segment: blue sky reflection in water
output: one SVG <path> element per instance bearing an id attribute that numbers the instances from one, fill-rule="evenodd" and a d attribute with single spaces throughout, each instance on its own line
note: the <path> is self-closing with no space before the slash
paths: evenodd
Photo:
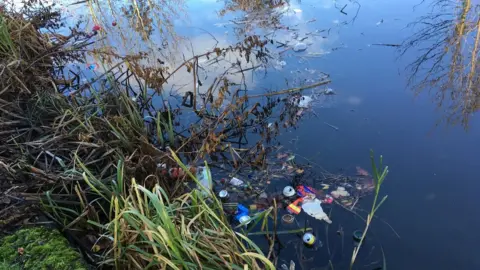
<path id="1" fill-rule="evenodd" d="M 332 28 L 326 40 L 315 41 L 306 52 L 323 52 L 338 48 L 329 54 L 300 63 L 296 53 L 290 52 L 285 53 L 283 59 L 287 64 L 283 70 L 269 72 L 267 78 L 256 78 L 255 84 L 275 87 L 281 81 L 294 79 L 297 75 L 290 73 L 296 70 L 314 69 L 330 74 L 332 81 L 330 85 L 338 94 L 334 106 L 313 108 L 318 116 L 305 119 L 298 129 L 283 134 L 280 139 L 284 145 L 300 155 L 306 157 L 330 171 L 337 172 L 341 169 L 353 172 L 356 165 L 369 168 L 368 152 L 371 148 L 384 155 L 386 164 L 391 168 L 382 192 L 389 195 L 387 202 L 380 208 L 378 215 L 392 225 L 401 237 L 397 238 L 387 225 L 377 220 L 370 230 L 374 232 L 359 256 L 357 267 L 361 269 L 371 269 L 376 267 L 363 265 L 373 261 L 380 261 L 379 243 L 383 244 L 389 269 L 479 269 L 480 260 L 475 253 L 480 236 L 476 229 L 480 224 L 476 203 L 477 191 L 480 186 L 475 165 L 478 161 L 477 153 L 480 148 L 475 140 L 479 136 L 478 118 L 472 117 L 468 133 L 460 126 L 434 125 L 445 116 L 437 108 L 430 95 L 423 94 L 416 98 L 407 86 L 408 71 L 404 69 L 418 54 L 412 50 L 401 58 L 395 48 L 370 45 L 376 43 L 400 44 L 414 32 L 406 25 L 426 13 L 428 6 L 423 5 L 413 8 L 420 1 L 362 1 L 360 11 L 354 23 L 343 25 L 342 21 L 349 21 L 356 10 L 346 9 L 348 16 L 341 14 L 332 1 L 302 1 L 301 5 L 292 3 L 292 7 L 303 10 L 284 19 L 301 23 L 316 18 L 315 22 L 302 25 L 308 31 Z M 336 208 L 332 210 L 329 240 L 335 269 L 346 269 L 352 249 L 351 236 L 352 229 L 363 228 L 361 221 Z M 226 31 L 232 32 L 227 27 L 220 30 L 213 25 L 219 21 L 212 13 L 212 9 L 221 8 L 221 4 L 213 2 L 211 8 L 203 1 L 188 4 L 196 13 L 190 13 L 192 23 L 221 35 Z M 313 222 L 323 246 L 316 251 L 302 250 L 307 261 L 302 265 L 307 269 L 324 267 L 328 258 L 324 222 Z M 294 240 L 288 237 L 280 237 L 286 246 L 279 256 L 286 260 L 297 258 Z M 343 249 L 336 233 L 341 225 L 345 233 L 345 245 Z M 330 123 L 340 128 L 338 132 L 323 123 Z M 367 199 L 361 203 L 367 209 L 371 202 Z M 204 7 L 205 13 L 197 12 Z"/>
<path id="2" fill-rule="evenodd" d="M 477 153 L 480 148 L 475 141 L 479 134 L 478 118 L 472 117 L 469 131 L 465 132 L 461 126 L 434 126 L 443 115 L 432 102 L 432 97 L 425 94 L 415 98 L 406 85 L 408 74 L 404 67 L 418 56 L 412 51 L 401 58 L 394 48 L 368 45 L 375 43 L 400 43 L 412 34 L 412 29 L 405 26 L 423 14 L 429 6 L 423 5 L 412 9 L 420 1 L 361 1 L 362 7 L 354 24 L 334 26 L 350 19 L 355 10 L 347 9 L 348 16 L 341 14 L 331 1 L 303 1 L 291 8 L 300 8 L 303 12 L 292 17 L 304 22 L 315 17 L 316 21 L 307 25 L 311 31 L 333 27 L 327 40 L 315 43 L 307 51 L 330 50 L 337 47 L 344 47 L 320 58 L 309 58 L 307 65 L 298 63 L 299 59 L 291 51 L 284 55 L 287 65 L 282 72 L 271 73 L 262 84 L 267 85 L 296 77 L 288 71 L 306 68 L 320 70 L 331 75 L 332 82 L 330 86 L 337 91 L 336 106 L 331 108 L 314 108 L 318 116 L 304 120 L 300 128 L 282 135 L 281 139 L 285 146 L 321 165 L 332 172 L 342 169 L 353 171 L 355 166 L 369 167 L 368 152 L 370 148 L 383 155 L 390 168 L 390 173 L 382 192 L 390 196 L 377 215 L 391 224 L 400 235 L 399 240 L 386 225 L 377 220 L 371 228 L 376 239 L 368 242 L 361 252 L 357 267 L 364 269 L 373 269 L 361 263 L 368 263 L 369 252 L 373 254 L 369 261 L 380 260 L 378 241 L 383 245 L 389 269 L 479 269 L 480 261 L 475 251 L 480 237 L 477 230 L 480 224 L 476 203 L 477 191 L 480 186 L 475 165 L 478 161 Z M 329 228 L 331 250 L 335 249 L 334 265 L 340 260 L 348 262 L 352 248 L 350 233 L 354 228 L 364 228 L 359 220 L 343 213 L 341 209 L 333 209 L 331 217 L 334 223 Z M 304 257 L 314 259 L 304 263 L 305 269 L 322 267 L 328 257 L 326 248 L 324 223 L 315 222 L 315 227 L 319 229 L 319 238 L 325 245 L 317 251 L 304 251 Z M 297 258 L 291 243 L 280 255 L 287 260 Z M 341 225 L 345 233 L 345 246 L 342 254 L 339 238 L 334 234 Z M 205 27 L 216 20 L 196 19 L 192 16 L 192 22 L 199 22 Z M 340 128 L 337 132 L 322 123 L 330 123 Z M 345 269 L 347 265 L 340 263 L 335 269 Z M 370 201 L 366 200 L 361 203 L 368 209 Z M 198 3 L 191 6 L 199 7 L 203 5 Z M 285 245 L 291 239 L 285 238 Z"/>
<path id="3" fill-rule="evenodd" d="M 254 92 L 267 88 L 280 89 L 286 88 L 285 81 L 313 80 L 323 72 L 329 74 L 332 82 L 329 86 L 338 93 L 333 100 L 315 105 L 315 114 L 304 118 L 299 128 L 283 133 L 279 138 L 284 147 L 334 173 L 345 172 L 353 174 L 357 165 L 369 169 L 369 148 L 382 155 L 390 168 L 390 173 L 382 189 L 382 194 L 388 194 L 388 199 L 378 212 L 378 216 L 389 223 L 400 234 L 400 240 L 385 223 L 375 219 L 368 238 L 357 259 L 356 269 L 373 269 L 381 265 L 380 243 L 384 248 L 388 269 L 480 269 L 480 258 L 476 255 L 480 223 L 477 208 L 478 173 L 475 169 L 479 147 L 475 140 L 480 134 L 478 117 L 472 116 L 468 133 L 460 126 L 434 126 L 444 116 L 426 92 L 415 98 L 407 85 L 408 72 L 404 68 L 419 55 L 413 50 L 401 57 L 395 48 L 371 45 L 377 43 L 399 44 L 412 35 L 413 30 L 406 25 L 426 13 L 429 8 L 427 4 L 412 8 L 421 1 L 359 1 L 361 8 L 355 21 L 351 23 L 358 7 L 349 1 L 310 1 L 292 2 L 290 9 L 281 18 L 285 25 L 295 25 L 301 35 L 309 32 L 318 33 L 315 37 L 311 36 L 305 42 L 312 42 L 305 53 L 284 52 L 279 60 L 287 65 L 269 69 L 266 77 L 261 70 L 250 74 L 247 83 Z M 280 253 L 279 265 L 292 259 L 296 261 L 298 269 L 327 269 L 329 257 L 336 269 L 347 269 L 353 247 L 351 231 L 365 227 L 360 220 L 337 206 L 332 209 L 325 207 L 334 223 L 328 227 L 328 245 L 326 238 L 326 223 L 308 219 L 323 246 L 315 250 L 303 248 L 300 238 L 289 236 L 279 236 L 284 247 Z M 219 17 L 217 12 L 224 7 L 222 1 L 188 1 L 185 6 L 185 18 L 177 18 L 174 23 L 177 34 L 189 37 L 195 49 L 201 51 L 215 44 L 206 30 L 222 44 L 236 43 L 234 26 L 229 20 L 246 14 L 238 12 Z M 285 41 L 291 39 L 291 31 L 277 31 L 274 40 Z M 367 210 L 371 205 L 368 198 L 359 203 Z M 248 33 L 269 33 L 269 29 L 254 29 Z M 324 123 L 324 121 L 338 127 L 338 132 Z M 344 241 L 337 234 L 338 229 L 344 232 Z M 299 218 L 301 225 L 306 217 L 302 214 Z M 339 10 L 346 4 L 345 15 Z M 279 188 L 283 188 L 284 182 L 279 182 Z"/>

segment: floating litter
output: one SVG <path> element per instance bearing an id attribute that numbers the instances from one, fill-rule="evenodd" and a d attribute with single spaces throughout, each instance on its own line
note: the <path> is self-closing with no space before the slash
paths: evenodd
<path id="1" fill-rule="evenodd" d="M 241 224 L 245 224 L 246 225 L 250 223 L 251 221 L 251 220 L 250 216 L 246 215 L 245 215 L 243 216 L 242 216 L 238 219 Z"/>
<path id="2" fill-rule="evenodd" d="M 251 222 L 251 219 L 249 215 L 249 209 L 243 205 L 242 204 L 238 204 L 237 207 L 237 212 L 235 216 L 235 219 L 241 224 L 247 225 L 248 224 Z"/>
<path id="3" fill-rule="evenodd" d="M 297 106 L 300 108 L 309 108 L 311 103 L 314 100 L 309 96 L 302 96 L 299 101 Z"/>
<path id="4" fill-rule="evenodd" d="M 319 220 L 323 220 L 328 223 L 332 223 L 332 222 L 327 215 L 323 210 L 321 206 L 321 201 L 317 199 L 313 200 L 309 199 L 303 201 L 302 208 L 307 214 Z"/>
<path id="5" fill-rule="evenodd" d="M 304 243 L 308 245 L 313 245 L 315 242 L 316 241 L 316 237 L 311 233 L 305 233 L 302 238 Z"/>
<path id="6" fill-rule="evenodd" d="M 224 200 L 224 199 L 228 198 L 229 195 L 227 190 L 221 190 L 219 193 L 219 195 L 220 199 Z"/>
<path id="7" fill-rule="evenodd" d="M 325 199 L 321 201 L 324 203 L 329 204 L 333 203 L 334 200 L 333 197 L 329 196 L 331 195 L 326 195 Z"/>
<path id="8" fill-rule="evenodd" d="M 353 232 L 353 239 L 358 242 L 360 242 L 362 238 L 363 234 L 364 233 L 360 230 L 357 230 Z"/>
<path id="9" fill-rule="evenodd" d="M 296 194 L 294 193 L 296 193 L 294 188 L 291 186 L 286 186 L 283 190 L 283 195 L 287 197 L 291 197 L 292 196 Z"/>
<path id="10" fill-rule="evenodd" d="M 293 47 L 293 50 L 296 52 L 301 52 L 306 50 L 307 49 L 307 45 L 304 43 L 300 43 L 302 42 L 298 43 Z"/>
<path id="11" fill-rule="evenodd" d="M 240 186 L 244 184 L 245 183 L 241 180 L 235 177 L 232 177 L 232 178 L 229 183 L 232 185 L 236 186 Z"/>
<path id="12" fill-rule="evenodd" d="M 293 223 L 294 219 L 295 219 L 293 215 L 289 214 L 286 214 L 282 216 L 282 221 L 289 224 L 292 223 Z"/>
<path id="13" fill-rule="evenodd" d="M 87 69 L 94 71 L 96 71 L 99 67 L 100 66 L 96 63 L 89 63 L 91 64 L 87 64 Z"/>
<path id="14" fill-rule="evenodd" d="M 302 208 L 298 206 L 299 203 L 303 201 L 303 199 L 301 198 L 299 198 L 292 203 L 287 206 L 287 211 L 291 214 L 298 214 L 300 213 Z"/>
<path id="15" fill-rule="evenodd" d="M 325 88 L 324 94 L 327 95 L 335 95 L 335 93 L 333 89 L 329 88 L 327 88 L 326 90 Z"/>

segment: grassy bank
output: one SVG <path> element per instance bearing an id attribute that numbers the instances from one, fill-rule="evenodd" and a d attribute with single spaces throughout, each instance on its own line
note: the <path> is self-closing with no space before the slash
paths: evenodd
<path id="1" fill-rule="evenodd" d="M 1 142 L 0 151 L 1 176 L 4 180 L 0 191 L 15 199 L 15 209 L 40 203 L 37 214 L 47 215 L 82 251 L 90 263 L 117 268 L 204 269 L 274 269 L 272 264 L 248 238 L 232 229 L 219 201 L 213 195 L 207 200 L 202 193 L 186 187 L 197 181 L 194 174 L 185 175 L 181 178 L 172 178 L 163 168 L 182 167 L 188 171 L 180 160 L 175 140 L 186 139 L 173 132 L 172 111 L 168 108 L 153 111 L 150 122 L 144 120 L 148 96 L 139 101 L 133 99 L 126 88 L 109 72 L 103 77 L 108 84 L 96 89 L 93 83 L 78 85 L 74 94 L 66 95 L 60 91 L 61 84 L 56 76 L 58 69 L 53 59 L 76 53 L 82 44 L 72 41 L 82 37 L 77 34 L 57 42 L 52 40 L 50 34 L 41 34 L 33 23 L 10 14 L 2 14 L 0 22 L 0 59 L 2 90 L 0 97 Z M 2 228 L 16 225 L 3 219 Z"/>
<path id="2" fill-rule="evenodd" d="M 75 28 L 69 36 L 58 35 L 53 31 L 42 31 L 46 26 L 35 19 L 4 12 L 0 26 L 0 67 L 6 72 L 0 72 L 0 142 L 0 177 L 2 181 L 0 192 L 10 200 L 6 211 L 0 211 L 0 227 L 12 231 L 21 226 L 19 220 L 33 220 L 35 216 L 45 217 L 65 234 L 91 265 L 107 268 L 128 269 L 274 269 L 278 261 L 274 251 L 277 240 L 277 201 L 252 218 L 256 224 L 262 223 L 261 230 L 251 234 L 265 236 L 270 249 L 262 250 L 248 238 L 241 225 L 232 225 L 232 216 L 211 190 L 203 188 L 196 170 L 199 166 L 212 167 L 235 173 L 245 168 L 253 170 L 268 169 L 267 156 L 273 153 L 269 144 L 282 128 L 295 128 L 305 110 L 294 105 L 302 96 L 299 91 L 328 84 L 329 80 L 324 76 L 313 83 L 279 91 L 249 95 L 244 76 L 241 83 L 230 80 L 228 74 L 242 74 L 266 66 L 272 58 L 266 48 L 269 41 L 257 36 L 245 36 L 236 44 L 223 48 L 215 46 L 208 51 L 186 57 L 172 68 L 167 68 L 159 58 L 153 66 L 145 66 L 151 56 L 147 53 L 127 52 L 123 54 L 101 49 L 91 50 L 88 46 L 96 35 L 99 40 L 106 25 L 95 25 L 96 30 L 84 32 Z M 181 70 L 186 71 L 184 78 L 192 88 L 185 91 L 181 105 L 168 103 L 164 100 L 169 82 Z M 385 199 L 377 203 L 380 186 L 388 171 L 374 167 L 375 193 L 374 205 L 366 223 L 364 238 L 376 211 Z M 200 91 L 201 77 L 206 78 L 204 66 L 227 62 L 226 70 Z M 82 63 L 80 70 L 90 65 L 85 63 L 84 53 L 97 60 L 93 74 L 87 76 L 65 66 L 72 63 Z M 359 248 L 354 250 L 351 265 L 355 262 Z M 15 212 L 15 218 L 5 218 L 10 210 Z M 238 58 L 234 63 L 225 59 L 233 56 Z M 304 169 L 299 167 L 297 175 L 304 174 Z M 248 143 L 251 134 L 257 139 Z M 296 234 L 308 229 L 303 229 L 293 230 Z M 273 232 L 267 227 L 273 223 Z M 214 179 L 207 173 L 210 183 Z"/>

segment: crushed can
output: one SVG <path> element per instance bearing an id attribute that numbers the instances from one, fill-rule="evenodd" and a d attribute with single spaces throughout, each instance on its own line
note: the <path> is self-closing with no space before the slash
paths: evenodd
<path id="1" fill-rule="evenodd" d="M 316 237 L 311 233 L 308 232 L 303 235 L 302 239 L 304 243 L 305 244 L 309 246 L 310 246 L 314 245 L 316 241 Z"/>
<path id="2" fill-rule="evenodd" d="M 226 202 L 228 200 L 229 196 L 229 194 L 227 190 L 221 190 L 218 194 L 220 199 L 222 202 Z"/>

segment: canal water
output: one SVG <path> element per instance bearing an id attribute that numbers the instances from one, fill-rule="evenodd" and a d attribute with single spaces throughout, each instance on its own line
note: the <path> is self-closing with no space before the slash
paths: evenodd
<path id="1" fill-rule="evenodd" d="M 177 13 L 170 18 L 171 27 L 160 34 L 157 24 L 146 42 L 134 31 L 125 28 L 127 23 L 117 19 L 106 19 L 105 26 L 113 20 L 118 26 L 106 28 L 106 37 L 95 46 L 111 45 L 119 50 L 145 49 L 153 52 L 152 58 L 163 57 L 179 60 L 193 51 L 198 54 L 216 46 L 220 47 L 235 43 L 246 34 L 268 35 L 274 42 L 270 47 L 275 56 L 271 61 L 268 69 L 245 73 L 244 81 L 253 92 L 284 89 L 299 83 L 315 82 L 326 72 L 332 82 L 328 86 L 337 93 L 332 99 L 315 101 L 310 114 L 302 119 L 298 128 L 283 130 L 277 139 L 283 147 L 314 164 L 313 170 L 325 169 L 333 173 L 354 172 L 356 166 L 370 169 L 370 148 L 383 157 L 390 171 L 380 193 L 389 197 L 379 210 L 357 260 L 355 269 L 381 269 L 385 257 L 387 269 L 480 269 L 480 257 L 476 254 L 479 238 L 478 191 L 480 187 L 478 174 L 480 122 L 477 116 L 470 113 L 468 128 L 460 124 L 452 124 L 447 121 L 448 111 L 439 106 L 434 94 L 440 89 L 437 84 L 416 95 L 408 83 L 412 72 L 407 66 L 423 54 L 421 47 L 413 47 L 404 54 L 399 46 L 412 37 L 417 29 L 410 24 L 433 11 L 432 2 L 416 0 L 394 1 L 363 1 L 291 0 L 290 4 L 277 7 L 274 15 L 251 10 L 225 10 L 226 2 L 214 0 L 193 0 L 179 4 L 169 1 Z M 354 244 L 351 237 L 353 230 L 365 228 L 362 220 L 341 207 L 327 208 L 333 223 L 327 226 L 324 222 L 308 220 L 321 243 L 314 249 L 304 248 L 299 237 L 288 235 L 280 236 L 279 265 L 295 261 L 298 269 L 348 269 Z M 83 15 L 85 27 L 92 27 L 94 22 L 84 3 L 65 7 L 72 21 Z M 285 47 L 275 48 L 294 39 L 308 36 L 303 42 L 308 46 L 305 52 L 282 51 Z M 103 5 L 103 11 L 106 16 L 112 9 L 121 11 L 133 5 L 128 1 L 113 1 L 112 6 Z M 224 70 L 219 67 L 210 70 L 205 85 Z M 371 198 L 366 198 L 357 205 L 365 209 L 370 209 Z M 152 50 L 163 46 L 165 34 L 174 47 Z M 171 85 L 179 85 L 185 78 L 179 75 L 172 79 Z M 276 182 L 280 191 L 286 182 Z M 427 40 L 424 45 L 434 44 L 435 40 Z M 252 237 L 261 244 L 263 237 Z M 161 6 L 164 1 L 153 1 Z M 149 1 L 136 1 L 145 5 Z M 173 36 L 180 37 L 177 44 Z M 306 218 L 299 218 L 302 224 Z"/>

